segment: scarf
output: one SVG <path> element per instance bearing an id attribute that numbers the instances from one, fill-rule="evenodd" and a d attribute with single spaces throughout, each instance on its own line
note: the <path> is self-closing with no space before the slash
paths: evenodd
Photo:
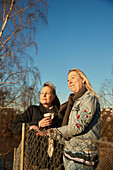
<path id="1" fill-rule="evenodd" d="M 82 96 L 84 95 L 84 94 L 87 90 L 87 89 L 84 84 L 81 89 L 76 93 L 74 94 L 70 94 L 70 95 L 67 102 L 62 105 L 60 109 L 58 115 L 60 116 L 58 117 L 63 117 L 62 127 L 63 126 L 64 126 L 68 124 L 68 121 L 71 110 L 75 101 L 76 100 Z"/>
<path id="2" fill-rule="evenodd" d="M 54 105 L 50 108 L 48 108 L 44 107 L 40 102 L 39 108 L 43 116 L 45 113 L 55 113 L 56 116 L 58 112 L 58 109 L 56 105 Z"/>

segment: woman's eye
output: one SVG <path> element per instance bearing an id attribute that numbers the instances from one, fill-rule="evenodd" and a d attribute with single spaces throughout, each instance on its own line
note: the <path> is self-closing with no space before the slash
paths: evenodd
<path id="1" fill-rule="evenodd" d="M 76 77 L 74 76 L 70 77 L 73 79 Z"/>
<path id="2" fill-rule="evenodd" d="M 52 93 L 48 92 L 45 94 L 49 95 Z"/>
<path id="3" fill-rule="evenodd" d="M 44 92 L 46 93 L 42 92 L 41 91 L 41 95 L 51 95 L 51 93 L 49 92 Z"/>

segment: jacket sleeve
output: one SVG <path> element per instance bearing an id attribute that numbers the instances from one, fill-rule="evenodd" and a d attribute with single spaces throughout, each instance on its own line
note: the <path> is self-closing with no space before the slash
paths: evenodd
<path id="1" fill-rule="evenodd" d="M 77 112 L 74 108 L 72 108 L 71 113 L 72 115 L 70 117 L 70 123 L 68 125 L 57 128 L 56 129 L 57 133 L 67 138 L 68 137 L 73 137 L 74 135 L 78 135 L 83 132 L 90 123 L 94 116 L 94 114 L 99 114 L 95 112 L 97 111 L 96 110 L 98 101 L 96 97 L 91 95 L 84 98 L 84 99 L 81 103 L 79 108 Z"/>
<path id="2" fill-rule="evenodd" d="M 31 122 L 32 116 L 32 107 L 28 107 L 28 108 L 23 114 L 19 116 L 15 122 L 14 122 L 12 127 L 13 129 L 13 133 L 17 134 L 21 134 L 22 130 L 22 123 L 27 123 Z"/>

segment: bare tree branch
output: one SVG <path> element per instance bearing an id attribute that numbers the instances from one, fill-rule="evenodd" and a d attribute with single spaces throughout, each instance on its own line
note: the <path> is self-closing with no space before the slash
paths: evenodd
<path id="1" fill-rule="evenodd" d="M 112 108 L 113 106 L 113 79 L 105 79 L 102 85 L 101 84 L 100 93 L 99 91 L 100 95 L 99 93 L 101 106 L 103 108 Z M 112 75 L 113 77 L 113 73 L 112 71 Z"/>
<path id="2" fill-rule="evenodd" d="M 38 101 L 39 88 L 40 78 L 39 72 L 37 68 L 33 66 L 32 58 L 29 53 L 28 55 L 27 52 L 27 48 L 31 47 L 37 51 L 37 44 L 35 38 L 35 32 L 41 23 L 42 25 L 47 23 L 46 17 L 47 11 L 47 4 L 46 0 L 29 0 L 25 1 L 21 0 L 1 0 L 0 7 L 0 12 L 1 16 L 0 21 L 1 28 L 0 35 L 0 89 L 1 94 L 0 98 L 0 102 L 1 110 L 3 109 L 1 108 L 14 108 L 12 107 L 19 108 L 24 108 L 28 106 L 31 100 L 34 102 Z"/>
<path id="3" fill-rule="evenodd" d="M 0 40 L 3 33 L 5 27 L 7 23 L 9 16 L 12 11 L 14 4 L 14 0 L 12 0 L 12 1 L 9 12 L 8 13 L 3 21 L 4 21 L 3 25 L 0 32 Z"/>

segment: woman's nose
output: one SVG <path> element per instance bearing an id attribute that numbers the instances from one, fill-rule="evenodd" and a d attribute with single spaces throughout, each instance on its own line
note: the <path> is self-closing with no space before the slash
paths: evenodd
<path id="1" fill-rule="evenodd" d="M 68 84 L 71 84 L 71 80 L 68 80 Z"/>
<path id="2" fill-rule="evenodd" d="M 46 93 L 44 93 L 43 96 L 46 96 Z"/>

